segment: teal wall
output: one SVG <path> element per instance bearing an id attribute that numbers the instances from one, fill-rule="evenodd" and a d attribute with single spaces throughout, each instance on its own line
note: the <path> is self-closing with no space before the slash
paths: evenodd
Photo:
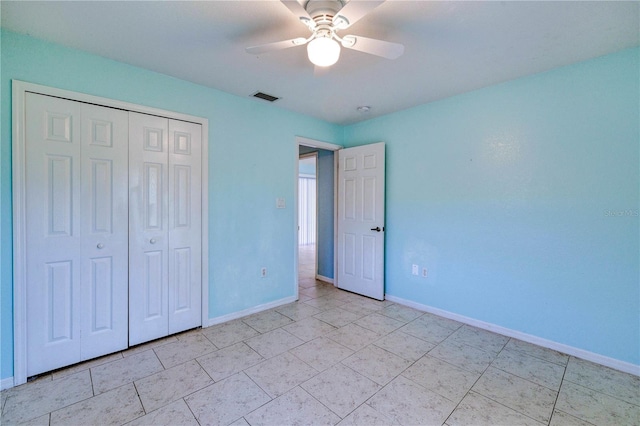
<path id="1" fill-rule="evenodd" d="M 386 141 L 386 294 L 513 329 L 634 364 L 640 364 L 639 206 L 640 82 L 639 52 L 636 48 L 461 95 L 346 127 L 344 142 L 349 146 Z M 411 276 L 412 263 L 429 268 L 428 279 Z"/>
<path id="2" fill-rule="evenodd" d="M 386 279 L 388 294 L 635 364 L 640 364 L 639 215 L 640 49 L 632 49 L 443 100 L 346 127 L 337 126 L 261 103 L 24 36 L 2 31 L 0 82 L 0 309 L 0 379 L 13 376 L 12 317 L 11 155 L 11 78 L 209 118 L 209 171 L 210 317 L 221 316 L 293 295 L 294 212 L 295 135 L 342 144 L 356 145 L 381 141 L 387 142 Z M 410 275 L 413 262 L 430 269 L 426 279 Z M 287 199 L 287 209 L 275 209 L 276 197 Z M 267 279 L 258 277 L 262 265 L 270 270 Z"/>
<path id="3" fill-rule="evenodd" d="M 295 135 L 341 144 L 343 128 L 310 117 L 285 111 L 258 100 L 243 98 L 78 51 L 8 32 L 1 32 L 1 97 L 1 181 L 0 210 L 2 214 L 1 232 L 0 331 L 0 378 L 12 377 L 13 373 L 11 190 L 11 78 L 203 117 L 209 119 L 209 295 L 209 316 L 214 318 L 294 295 L 294 257 L 296 242 L 294 227 L 294 181 L 297 150 Z M 275 209 L 278 196 L 286 198 L 286 209 Z M 268 278 L 259 278 L 262 265 L 268 268 Z"/>

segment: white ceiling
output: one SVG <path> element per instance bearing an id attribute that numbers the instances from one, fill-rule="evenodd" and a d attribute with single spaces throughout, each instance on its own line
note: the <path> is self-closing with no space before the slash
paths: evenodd
<path id="1" fill-rule="evenodd" d="M 405 44 L 405 54 L 393 61 L 350 50 L 343 49 L 339 63 L 319 74 L 307 60 L 305 47 L 296 47 L 255 57 L 246 53 L 244 47 L 309 35 L 308 29 L 278 0 L 246 1 L 202 1 L 198 2 L 130 1 L 119 2 L 81 1 L 14 2 L 3 0 L 0 7 L 1 27 L 245 97 L 259 90 L 282 98 L 273 105 L 335 123 L 348 124 L 516 78 L 610 53 L 640 44 L 640 2 L 533 1 L 471 2 L 402 1 L 390 0 L 340 34 L 355 34 Z M 371 106 L 370 113 L 360 113 L 355 109 L 361 105 Z"/>

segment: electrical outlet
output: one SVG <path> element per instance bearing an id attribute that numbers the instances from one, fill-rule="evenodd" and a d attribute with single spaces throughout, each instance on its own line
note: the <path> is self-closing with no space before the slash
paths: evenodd
<path id="1" fill-rule="evenodd" d="M 266 267 L 262 267 L 261 270 L 261 277 L 264 278 L 267 276 L 267 269 Z"/>
<path id="2" fill-rule="evenodd" d="M 419 276 L 419 266 L 417 264 L 413 264 L 412 267 L 412 274 L 417 276 L 418 274 Z"/>
<path id="3" fill-rule="evenodd" d="M 426 267 L 422 269 L 422 276 L 423 278 L 427 278 L 428 274 L 428 271 Z"/>

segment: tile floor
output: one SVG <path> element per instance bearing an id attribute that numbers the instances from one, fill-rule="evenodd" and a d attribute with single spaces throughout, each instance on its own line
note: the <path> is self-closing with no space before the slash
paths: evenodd
<path id="1" fill-rule="evenodd" d="M 301 261 L 312 261 L 300 265 L 300 301 L 209 328 L 186 332 L 48 374 L 19 387 L 2 392 L 2 425 L 26 424 L 31 425 L 211 425 L 216 424 L 253 425 L 478 425 L 640 425 L 640 378 L 533 345 L 386 301 L 380 302 L 347 293 L 313 279 L 313 250 L 301 250 Z"/>

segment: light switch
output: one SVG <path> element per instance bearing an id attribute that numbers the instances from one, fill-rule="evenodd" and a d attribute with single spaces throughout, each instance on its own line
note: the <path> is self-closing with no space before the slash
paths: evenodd
<path id="1" fill-rule="evenodd" d="M 278 209 L 282 209 L 286 208 L 286 203 L 284 198 L 276 198 L 276 208 Z"/>

